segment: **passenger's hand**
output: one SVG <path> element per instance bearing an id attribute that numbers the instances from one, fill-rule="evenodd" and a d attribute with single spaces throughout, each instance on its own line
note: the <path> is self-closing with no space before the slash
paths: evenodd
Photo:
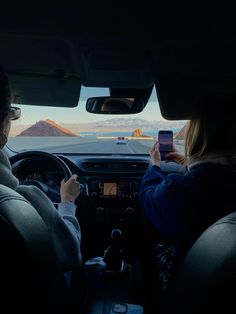
<path id="1" fill-rule="evenodd" d="M 171 152 L 165 155 L 165 157 L 169 162 L 171 161 L 175 162 L 179 164 L 183 164 L 184 162 L 184 156 L 178 152 L 176 151 L 172 151 L 174 152 Z"/>
<path id="2" fill-rule="evenodd" d="M 152 165 L 156 165 L 160 167 L 161 159 L 160 151 L 159 150 L 159 145 L 157 141 L 153 146 L 150 151 L 151 161 L 152 159 Z"/>
<path id="3" fill-rule="evenodd" d="M 78 181 L 75 179 L 77 179 L 77 175 L 75 174 L 74 173 L 66 182 L 64 178 L 61 182 L 60 192 L 61 196 L 61 200 L 62 202 L 65 201 L 74 202 L 77 197 L 79 196 L 80 192 L 80 185 Z"/>

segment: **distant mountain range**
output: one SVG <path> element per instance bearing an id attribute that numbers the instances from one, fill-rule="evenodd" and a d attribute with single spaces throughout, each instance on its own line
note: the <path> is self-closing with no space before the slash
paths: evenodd
<path id="1" fill-rule="evenodd" d="M 159 120 L 148 121 L 143 119 L 135 118 L 120 118 L 118 119 L 114 118 L 103 121 L 100 121 L 87 123 L 69 124 L 61 124 L 65 127 L 69 129 L 74 132 L 109 132 L 124 131 L 128 131 L 132 132 L 138 128 L 142 129 L 143 131 L 148 130 L 154 130 L 172 128 L 176 128 L 181 129 L 185 122 L 179 121 L 157 121 Z"/>
<path id="2" fill-rule="evenodd" d="M 114 118 L 112 119 L 108 119 L 104 121 L 91 122 L 87 123 L 75 123 L 71 124 L 67 123 L 57 123 L 49 119 L 37 122 L 33 125 L 12 125 L 11 133 L 10 136 L 78 136 L 80 132 L 95 132 L 99 133 L 104 132 L 119 132 L 123 131 L 132 133 L 136 129 L 141 129 L 144 133 L 149 130 L 168 129 L 168 128 L 175 129 L 181 129 L 185 123 L 181 121 L 157 121 L 159 120 L 148 121 L 143 119 L 133 118 Z"/>

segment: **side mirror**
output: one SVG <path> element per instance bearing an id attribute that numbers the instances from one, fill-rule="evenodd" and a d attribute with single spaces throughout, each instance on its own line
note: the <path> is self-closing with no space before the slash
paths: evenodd
<path id="1" fill-rule="evenodd" d="M 142 99 L 126 98 L 118 97 L 120 98 L 110 97 L 91 97 L 93 98 L 88 98 L 86 104 L 86 108 L 87 112 L 99 114 L 132 114 L 141 112 L 144 108 L 144 103 Z"/>

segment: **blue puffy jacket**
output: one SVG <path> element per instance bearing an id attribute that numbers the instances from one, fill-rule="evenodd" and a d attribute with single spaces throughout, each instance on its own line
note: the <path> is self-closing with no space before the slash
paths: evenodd
<path id="1" fill-rule="evenodd" d="M 151 166 L 147 171 L 142 179 L 140 191 L 140 201 L 147 218 L 161 234 L 174 243 L 179 260 L 181 260 L 198 236 L 209 226 L 217 220 L 229 213 L 236 210 L 236 170 L 229 166 L 217 164 L 205 163 L 206 164 L 196 165 L 184 173 L 175 173 L 164 176 L 159 166 Z"/>

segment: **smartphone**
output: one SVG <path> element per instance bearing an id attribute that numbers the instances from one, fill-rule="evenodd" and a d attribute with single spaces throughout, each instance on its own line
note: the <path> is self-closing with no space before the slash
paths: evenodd
<path id="1" fill-rule="evenodd" d="M 159 150 L 161 155 L 161 159 L 163 160 L 165 159 L 165 155 L 173 151 L 174 147 L 173 146 L 173 131 L 169 130 L 159 130 L 158 134 Z"/>

